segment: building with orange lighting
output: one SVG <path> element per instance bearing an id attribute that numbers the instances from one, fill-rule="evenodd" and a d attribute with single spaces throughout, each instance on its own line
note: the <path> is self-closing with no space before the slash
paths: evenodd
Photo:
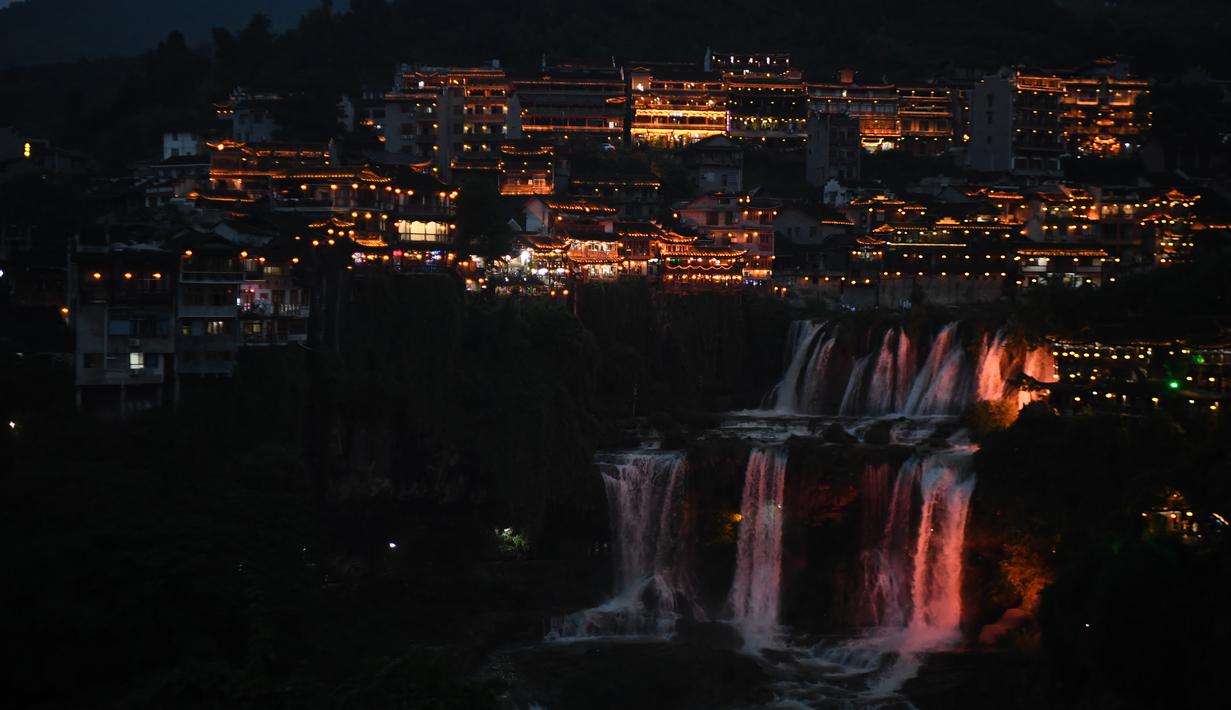
<path id="1" fill-rule="evenodd" d="M 778 202 L 739 193 L 714 193 L 691 200 L 676 207 L 674 213 L 681 222 L 719 246 L 742 250 L 745 254 L 743 266 L 746 280 L 752 283 L 763 283 L 772 277 L 774 254 L 774 222 L 780 208 Z"/>
<path id="2" fill-rule="evenodd" d="M 657 217 L 662 206 L 661 181 L 650 171 L 599 167 L 586 171 L 576 170 L 569 176 L 569 192 L 574 195 L 600 201 L 615 208 L 620 218 L 628 220 L 647 220 Z"/>
<path id="3" fill-rule="evenodd" d="M 940 86 L 918 86 L 914 87 L 898 87 L 898 114 L 901 130 L 900 146 L 913 154 L 925 156 L 936 156 L 944 154 L 954 143 L 956 120 L 956 101 L 954 88 Z"/>
<path id="4" fill-rule="evenodd" d="M 624 140 L 627 126 L 627 107 L 626 86 L 623 71 L 613 64 L 597 65 L 576 65 L 544 66 L 541 72 L 532 76 L 516 78 L 511 81 L 511 93 L 509 101 L 509 138 L 538 138 L 556 141 L 592 141 L 615 144 Z"/>
<path id="5" fill-rule="evenodd" d="M 444 67 L 403 65 L 396 76 L 394 89 L 385 96 L 383 115 L 361 118 L 362 122 L 382 127 L 381 134 L 388 152 L 409 154 L 415 162 L 427 162 L 446 179 L 451 179 L 453 168 L 464 169 L 469 165 L 494 162 L 499 156 L 499 145 L 507 134 L 509 81 L 498 61 L 485 66 L 473 67 Z"/>
<path id="6" fill-rule="evenodd" d="M 899 97 L 897 87 L 887 84 L 872 85 L 856 84 L 854 70 L 844 70 L 839 73 L 837 83 L 808 83 L 807 88 L 809 111 L 817 116 L 838 115 L 849 117 L 857 123 L 860 142 L 863 148 L 870 151 L 889 150 L 897 147 L 902 135 L 902 126 L 899 114 Z"/>
<path id="7" fill-rule="evenodd" d="M 706 71 L 720 71 L 727 96 L 729 119 L 727 134 L 732 137 L 758 141 L 784 147 L 802 147 L 807 135 L 807 95 L 801 72 L 790 67 L 790 55 L 777 53 L 735 53 L 707 50 L 704 67 Z"/>
<path id="8" fill-rule="evenodd" d="M 1064 78 L 1060 120 L 1065 139 L 1072 150 L 1079 154 L 1103 157 L 1111 157 L 1135 149 L 1152 124 L 1152 114 L 1144 104 L 1150 93 L 1150 82 L 1130 77 L 1125 66 L 1112 60 L 1101 60 L 1092 68 L 1078 74 Z"/>
<path id="9" fill-rule="evenodd" d="M 642 62 L 629 64 L 626 69 L 632 113 L 631 136 L 634 142 L 669 148 L 677 148 L 706 138 L 725 134 L 728 126 L 727 97 L 721 75 L 716 72 L 703 72 L 697 66 Z"/>

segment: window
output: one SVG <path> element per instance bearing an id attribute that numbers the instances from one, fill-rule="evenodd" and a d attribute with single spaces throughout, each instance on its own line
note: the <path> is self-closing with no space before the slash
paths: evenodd
<path id="1" fill-rule="evenodd" d="M 129 366 L 131 370 L 142 370 L 145 366 L 145 357 L 143 353 L 138 352 L 134 352 L 129 354 Z"/>
<path id="2" fill-rule="evenodd" d="M 217 320 L 212 321 L 208 321 L 206 325 L 206 333 L 211 336 L 216 336 L 225 334 L 225 321 Z"/>

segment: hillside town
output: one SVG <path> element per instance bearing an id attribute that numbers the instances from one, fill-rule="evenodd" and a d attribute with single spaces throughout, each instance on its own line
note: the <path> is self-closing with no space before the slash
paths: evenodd
<path id="1" fill-rule="evenodd" d="M 708 50 L 699 62 L 548 63 L 533 73 L 506 71 L 498 61 L 459 67 L 400 65 L 387 88 L 338 97 L 336 130 L 310 135 L 283 130 L 276 120 L 295 96 L 235 89 L 192 125 L 165 126 L 161 155 L 132 165 L 129 174 L 103 174 L 87 156 L 8 129 L 2 136 L 2 181 L 17 185 L 33 176 L 82 191 L 93 210 L 86 218 L 50 229 L 39 211 L 6 213 L 0 232 L 5 295 L 15 307 L 58 311 L 71 334 L 79 405 L 101 400 L 122 411 L 178 399 L 182 381 L 233 375 L 240 349 L 307 344 L 315 290 L 330 271 L 452 274 L 473 299 L 532 298 L 571 303 L 582 283 L 639 282 L 662 294 L 746 291 L 849 309 L 909 308 L 913 302 L 955 306 L 1011 300 L 1036 288 L 1096 289 L 1128 275 L 1190 262 L 1231 231 L 1226 182 L 1152 134 L 1151 81 L 1111 58 L 1066 71 L 1008 67 L 989 75 L 959 74 L 901 86 L 844 69 L 833 77 L 804 77 L 785 53 L 755 54 Z M 1121 163 L 1130 157 L 1145 170 L 1101 179 L 1073 179 L 1061 164 Z M 1224 141 L 1231 133 L 1231 84 L 1216 83 L 1222 95 Z"/>

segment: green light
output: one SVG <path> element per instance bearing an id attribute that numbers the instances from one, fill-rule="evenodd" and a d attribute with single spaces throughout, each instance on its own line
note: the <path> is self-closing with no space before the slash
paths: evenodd
<path id="1" fill-rule="evenodd" d="M 1175 390 L 1179 389 L 1180 385 L 1181 384 L 1177 381 L 1172 380 L 1168 384 L 1169 388 L 1173 390 Z"/>

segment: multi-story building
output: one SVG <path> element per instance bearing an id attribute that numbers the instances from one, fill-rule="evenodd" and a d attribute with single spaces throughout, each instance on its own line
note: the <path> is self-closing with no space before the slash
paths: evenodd
<path id="1" fill-rule="evenodd" d="M 197 191 L 196 197 L 201 204 L 222 207 L 246 204 L 272 197 L 274 181 L 293 172 L 312 173 L 330 170 L 335 163 L 333 144 L 249 144 L 230 141 L 221 141 L 210 145 L 209 164 L 210 189 Z"/>
<path id="2" fill-rule="evenodd" d="M 984 172 L 1011 172 L 1027 175 L 1045 176 L 1059 173 L 1061 156 L 1065 149 L 1064 138 L 1060 118 L 1064 87 L 1061 77 L 1044 74 L 1028 74 L 1018 69 L 986 77 L 974 87 L 971 98 L 971 117 L 970 140 L 967 144 L 966 163 L 969 168 Z"/>
<path id="3" fill-rule="evenodd" d="M 242 345 L 246 347 L 283 345 L 306 342 L 308 321 L 310 314 L 310 296 L 308 290 L 296 282 L 293 276 L 293 267 L 300 259 L 282 254 L 275 256 L 276 249 L 260 249 L 262 256 L 254 252 L 242 257 L 244 280 L 240 288 L 239 315 Z"/>
<path id="4" fill-rule="evenodd" d="M 1060 120 L 1064 136 L 1071 149 L 1079 154 L 1106 157 L 1114 156 L 1136 148 L 1142 136 L 1151 128 L 1152 116 L 1146 107 L 1144 99 L 1149 96 L 1150 82 L 1130 77 L 1124 64 L 1104 59 L 1088 70 L 1064 78 Z"/>
<path id="5" fill-rule="evenodd" d="M 738 249 L 745 252 L 744 273 L 745 280 L 751 283 L 765 283 L 772 277 L 774 253 L 774 219 L 778 216 L 779 206 L 776 202 L 739 193 L 715 193 L 697 198 L 677 206 L 673 215 L 682 223 L 722 247 Z"/>
<path id="6" fill-rule="evenodd" d="M 955 89 L 939 86 L 921 86 L 917 87 L 898 87 L 898 113 L 901 129 L 901 147 L 917 155 L 934 156 L 943 154 L 953 145 L 955 136 Z"/>
<path id="7" fill-rule="evenodd" d="M 509 99 L 509 137 L 514 138 L 544 138 L 556 141 L 587 140 L 614 144 L 624 140 L 627 126 L 627 110 L 626 83 L 621 69 L 610 65 L 565 65 L 550 67 L 544 65 L 542 72 L 532 77 L 516 78 L 511 81 L 512 93 Z"/>
<path id="8" fill-rule="evenodd" d="M 741 146 L 724 135 L 719 135 L 703 139 L 686 147 L 682 154 L 682 160 L 694 190 L 698 193 L 721 192 L 740 192 L 743 188 L 744 151 Z"/>
<path id="9" fill-rule="evenodd" d="M 587 172 L 575 171 L 570 176 L 569 191 L 574 195 L 600 201 L 615 208 L 620 218 L 628 220 L 647 220 L 657 217 L 662 204 L 661 191 L 661 182 L 653 173 L 646 170 L 626 170 L 606 168 L 598 168 Z"/>
<path id="10" fill-rule="evenodd" d="M 726 92 L 729 117 L 728 136 L 789 147 L 801 147 L 806 138 L 807 96 L 801 73 L 790 67 L 790 55 L 773 53 L 760 54 L 722 52 L 707 49 L 704 67 L 706 71 L 720 71 Z"/>
<path id="11" fill-rule="evenodd" d="M 78 407 L 111 411 L 122 416 L 134 411 L 159 406 L 172 394 L 168 389 L 175 377 L 175 287 L 178 274 L 178 254 L 151 246 L 118 244 L 106 246 L 79 246 L 72 257 L 69 280 L 69 301 L 65 309 L 76 340 L 75 377 Z"/>
<path id="12" fill-rule="evenodd" d="M 509 81 L 499 62 L 493 61 L 487 66 L 471 67 L 401 66 L 395 80 L 394 89 L 384 96 L 384 103 L 379 115 L 361 117 L 359 122 L 382 126 L 385 149 L 394 153 L 409 153 L 417 161 L 431 164 L 434 171 L 449 180 L 453 170 L 493 163 L 499 158 L 499 145 L 507 135 Z"/>
<path id="13" fill-rule="evenodd" d="M 555 147 L 550 141 L 540 140 L 521 139 L 508 141 L 500 147 L 501 157 L 498 165 L 500 172 L 498 190 L 503 195 L 550 195 L 555 191 L 556 177 L 556 158 Z"/>
<path id="14" fill-rule="evenodd" d="M 274 114 L 277 106 L 285 99 L 280 94 L 250 93 L 242 88 L 236 88 L 226 102 L 215 107 L 218 119 L 231 122 L 231 139 L 241 143 L 269 143 L 273 141 L 279 128 Z"/>
<path id="15" fill-rule="evenodd" d="M 692 65 L 671 65 L 659 63 L 633 63 L 627 67 L 632 114 L 631 136 L 634 142 L 664 147 L 678 147 L 710 137 L 726 134 L 728 125 L 727 98 L 721 75 L 716 72 L 705 72 Z"/>
<path id="16" fill-rule="evenodd" d="M 245 278 L 241 258 L 234 245 L 212 234 L 187 236 L 175 241 L 175 247 L 181 247 L 176 304 L 175 372 L 179 378 L 208 376 L 229 377 L 233 375 L 241 342 L 239 319 L 240 290 Z"/>
<path id="17" fill-rule="evenodd" d="M 807 86 L 809 113 L 815 115 L 845 115 L 857 122 L 860 142 L 863 148 L 870 151 L 894 149 L 902 138 L 902 127 L 899 115 L 899 96 L 897 88 L 892 85 L 868 85 L 855 83 L 854 70 L 841 70 L 836 83 L 812 83 Z"/>
<path id="18" fill-rule="evenodd" d="M 831 180 L 842 182 L 857 181 L 860 175 L 860 156 L 861 150 L 859 122 L 847 114 L 810 111 L 808 123 L 808 141 L 805 153 L 806 184 L 816 187 L 823 186 Z"/>

